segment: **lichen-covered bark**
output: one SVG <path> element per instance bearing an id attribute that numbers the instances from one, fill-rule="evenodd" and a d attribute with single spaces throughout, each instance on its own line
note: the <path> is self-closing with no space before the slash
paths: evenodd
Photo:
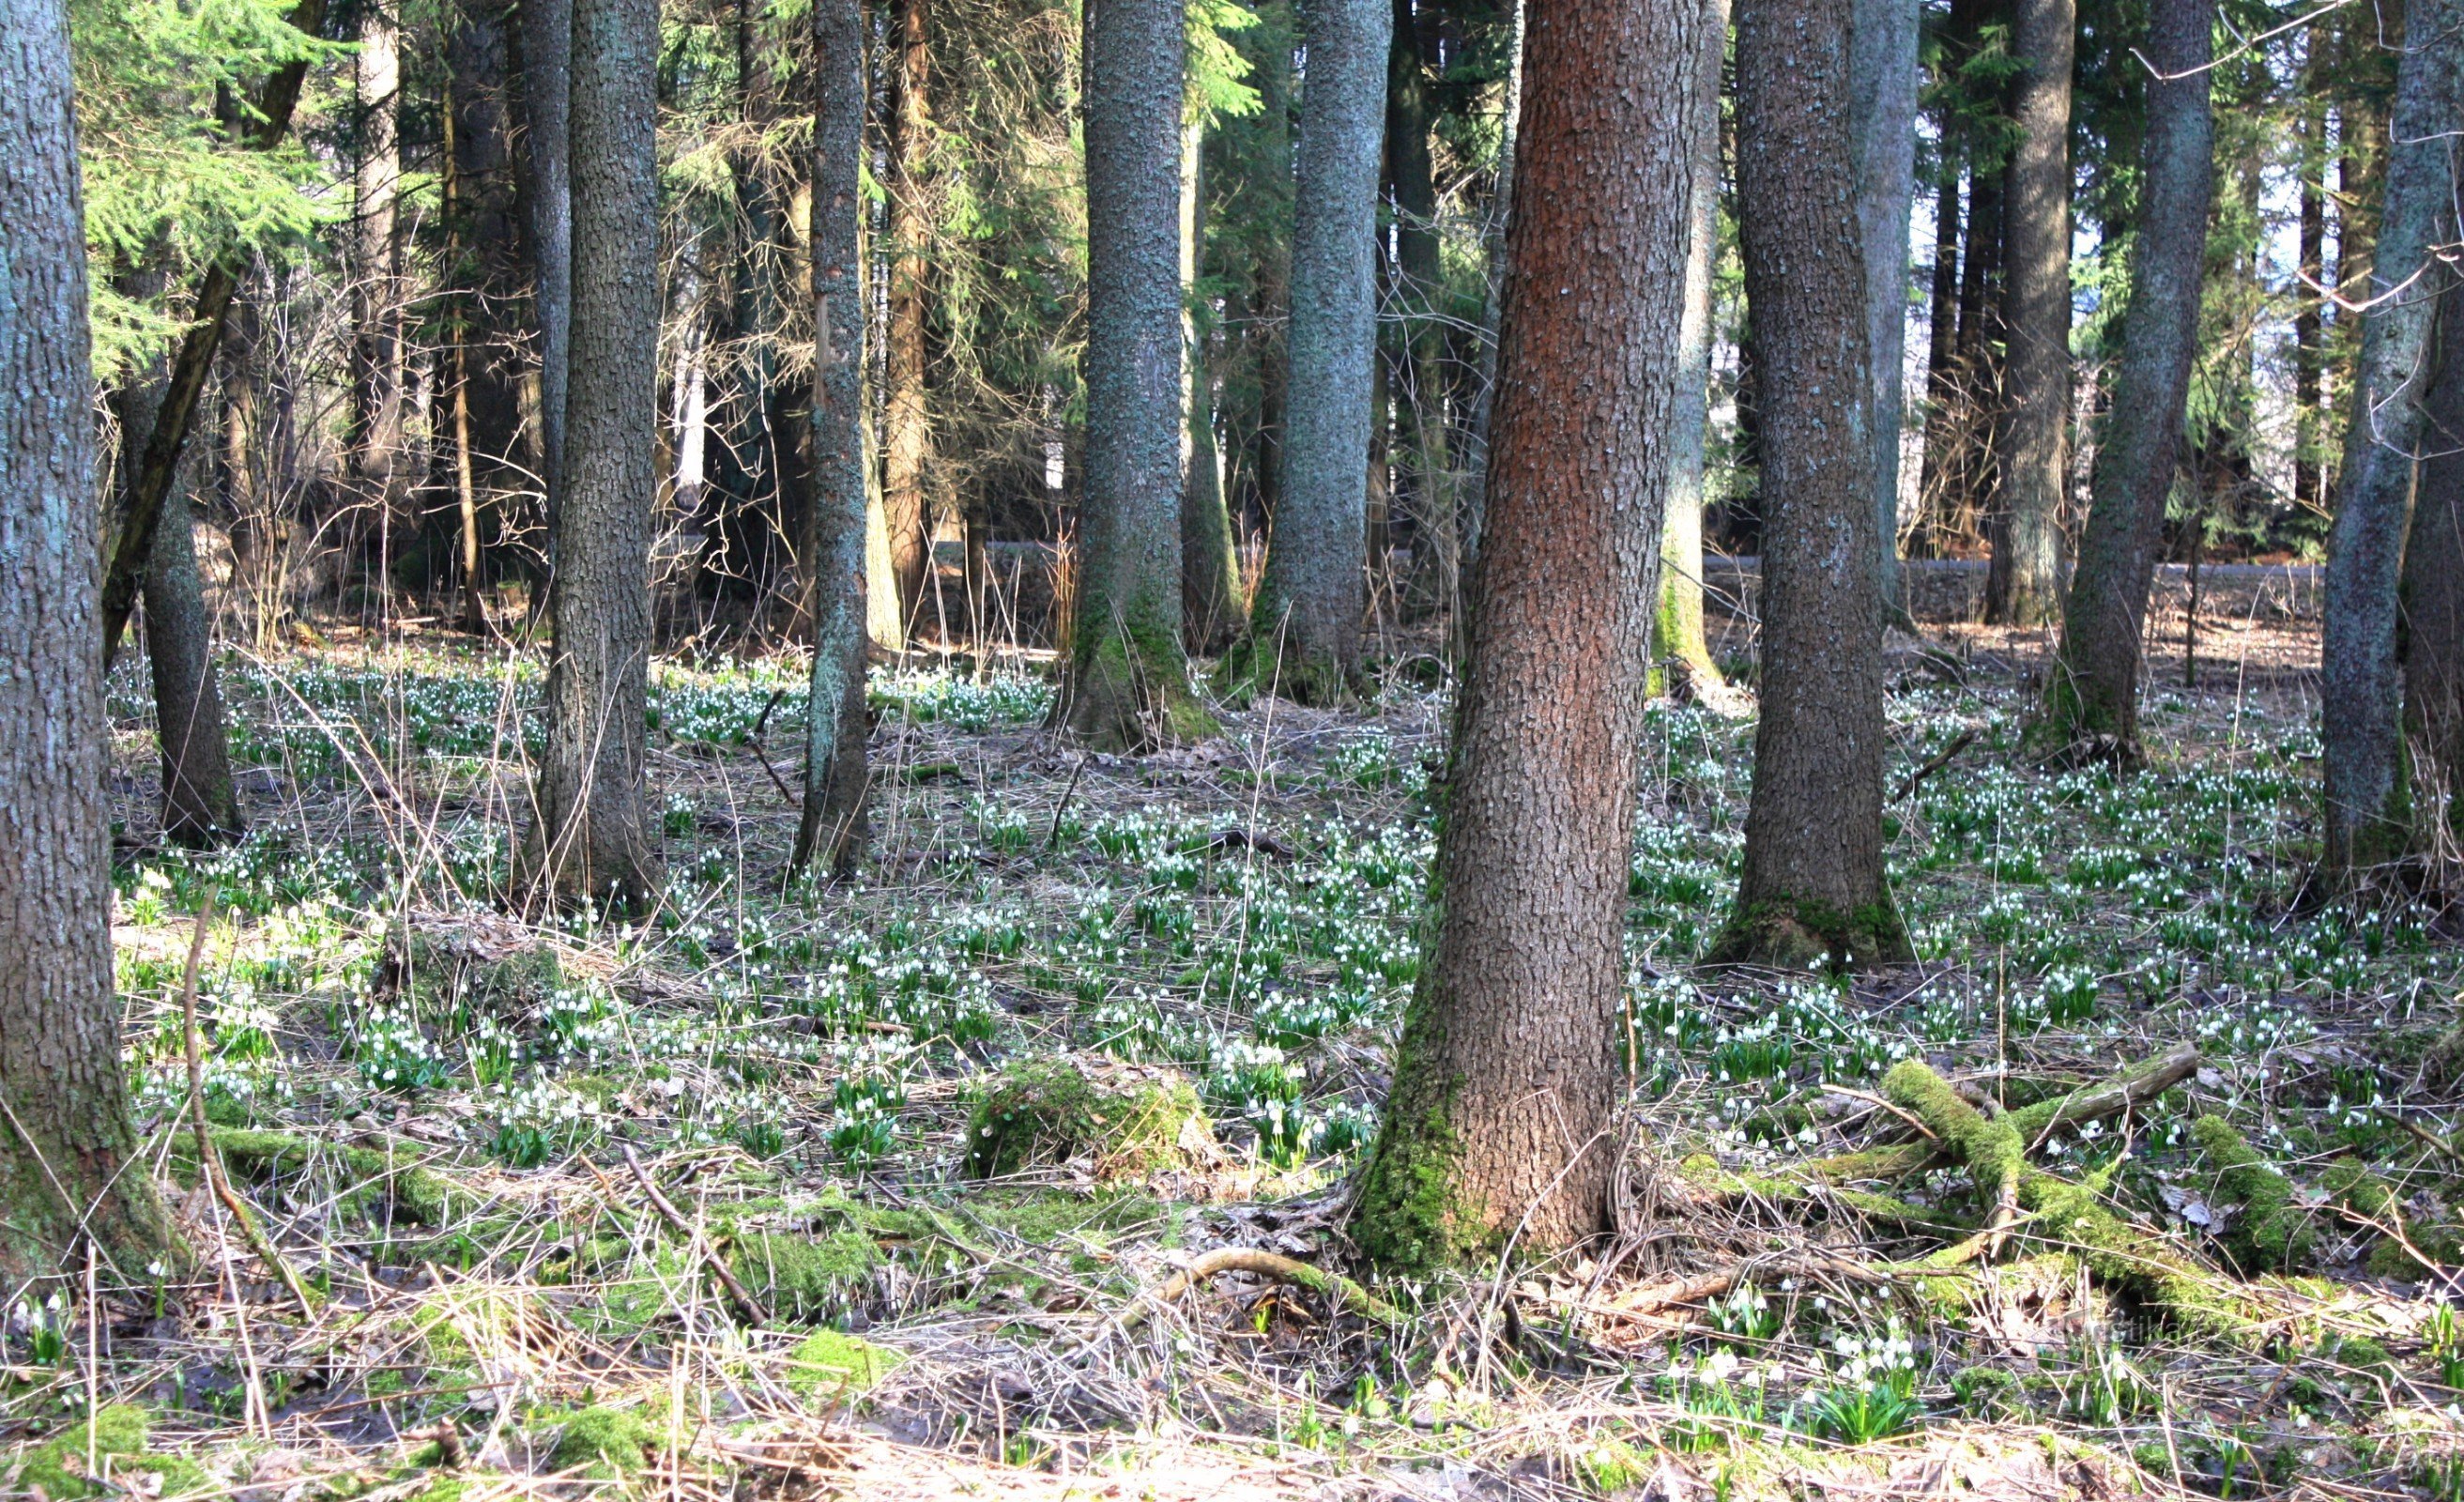
<path id="1" fill-rule="evenodd" d="M 1856 183 L 1848 13 L 1821 0 L 1749 0 L 1738 8 L 1737 136 L 1739 206 L 1746 283 L 1761 364 L 1760 432 L 1764 518 L 1761 704 L 1743 871 L 1735 911 L 1713 958 L 1801 966 L 1815 958 L 1840 963 L 1907 959 L 1908 943 L 1883 874 L 1881 825 L 1884 726 L 1881 640 L 1883 603 L 1874 585 L 1878 517 L 1874 502 L 1866 284 Z"/>
<path id="2" fill-rule="evenodd" d="M 66 11 L 60 0 L 0 0 L 0 553 L 8 581 L 0 592 L 0 1087 L 11 1115 L 0 1137 L 0 1276 L 12 1281 L 60 1268 L 82 1224 L 120 1278 L 139 1283 L 174 1239 L 137 1154 L 121 1058 L 121 1010 L 113 992 L 108 861 L 107 726 L 100 660 L 99 510 L 93 502 L 94 451 L 85 254 Z"/>
<path id="3" fill-rule="evenodd" d="M 1190 692 L 1181 637 L 1180 540 L 1183 415 L 1179 222 L 1185 7 L 1177 0 L 1099 0 L 1087 18 L 1085 131 L 1089 212 L 1085 485 L 1070 659 L 1055 720 L 1098 749 L 1138 748 L 1201 736 L 1213 723 Z"/>
<path id="4" fill-rule="evenodd" d="M 1723 679 L 1705 640 L 1704 620 L 1702 516 L 1711 355 L 1713 258 L 1716 254 L 1720 156 L 1718 108 L 1727 46 L 1729 0 L 1701 0 L 1705 10 L 1698 63 L 1692 200 L 1689 204 L 1684 298 L 1681 318 L 1678 392 L 1669 438 L 1669 490 L 1665 504 L 1658 607 L 1653 621 L 1653 690 L 1678 686 L 1689 692 L 1719 691 Z M 1671 674 L 1683 682 L 1670 686 L 1663 680 Z"/>
<path id="5" fill-rule="evenodd" d="M 802 816 L 792 863 L 799 869 L 817 859 L 836 872 L 850 870 L 862 853 L 866 782 L 867 520 L 870 472 L 863 398 L 865 313 L 860 241 L 865 99 L 864 30 L 860 0 L 815 0 L 812 17 L 814 98 L 810 269 L 817 336 L 813 409 L 812 603 L 814 646 Z"/>
<path id="6" fill-rule="evenodd" d="M 2213 170 L 2210 84 L 2214 0 L 2155 0 L 2147 49 L 2156 75 L 2149 78 L 2141 203 L 2121 371 L 2094 463 L 2091 511 L 2082 533 L 2040 734 L 2056 749 L 2136 766 L 2141 761 L 2136 714 L 2142 634 L 2165 511 L 2175 475 L 2194 351 Z"/>
<path id="7" fill-rule="evenodd" d="M 2069 143 L 2076 19 L 2074 0 L 2012 0 L 2011 49 L 2025 66 L 2013 87 L 2012 118 L 2018 138 L 2006 173 L 2002 221 L 2004 294 L 2001 319 L 2008 344 L 2002 371 L 1999 492 L 1991 518 L 1991 556 L 1986 597 L 1989 620 L 2033 627 L 2052 621 L 2058 606 L 2060 549 L 2059 515 L 2068 475 L 2068 427 L 2071 400 L 2071 172 Z"/>
<path id="8" fill-rule="evenodd" d="M 1348 696 L 1359 670 L 1359 636 L 1363 608 L 1375 320 L 1374 275 L 1376 205 L 1392 0 L 1312 0 L 1302 9 L 1307 67 L 1301 103 L 1292 252 L 1287 407 L 1279 498 L 1241 672 L 1256 685 L 1306 701 L 1326 702 Z"/>
<path id="9" fill-rule="evenodd" d="M 2408 8 L 2385 176 L 2384 202 L 2366 292 L 2370 299 L 2352 380 L 2351 405 L 2326 567 L 2321 687 L 2324 759 L 2323 875 L 2330 889 L 2346 889 L 2364 880 L 2369 868 L 2404 852 L 2412 832 L 2399 725 L 2398 593 L 2423 425 L 2423 395 L 2431 379 L 2433 310 L 2453 278 L 2431 250 L 2455 238 L 2453 190 L 2459 49 L 2464 49 L 2464 0 L 2414 0 Z"/>
<path id="10" fill-rule="evenodd" d="M 1865 254 L 1867 317 L 1872 392 L 1873 501 L 1877 516 L 1876 585 L 1888 609 L 1899 610 L 1898 534 L 1901 434 L 1904 406 L 1903 362 L 1907 307 L 1909 211 L 1913 189 L 1920 6 L 1916 0 L 1852 0 L 1852 74 L 1858 153 L 1859 217 Z"/>
<path id="11" fill-rule="evenodd" d="M 1668 457 L 1661 444 L 1681 401 L 1678 348 L 1701 109 L 1702 0 L 1531 0 L 1499 380 L 1483 537 L 1474 568 L 1468 657 L 1455 724 L 1423 965 L 1353 1230 L 1370 1259 L 1398 1271 L 1460 1264 L 1495 1253 L 1510 1236 L 1523 1251 L 1559 1248 L 1601 1230 L 1609 1218 L 1624 1039 L 1617 1030 L 1634 781 Z"/>
<path id="12" fill-rule="evenodd" d="M 658 304 L 655 124 L 656 0 L 575 0 L 571 85 L 573 321 L 563 474 L 566 489 L 558 516 L 551 610 L 555 630 L 545 692 L 546 736 L 521 862 L 521 881 L 566 897 L 639 905 L 658 890 L 658 862 L 649 843 L 643 792 L 649 606 L 647 575 L 649 518 L 654 489 Z"/>

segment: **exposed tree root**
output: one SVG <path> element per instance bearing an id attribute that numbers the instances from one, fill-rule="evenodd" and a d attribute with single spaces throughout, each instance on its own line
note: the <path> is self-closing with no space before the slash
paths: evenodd
<path id="1" fill-rule="evenodd" d="M 1205 1252 L 1160 1283 L 1151 1295 L 1133 1304 L 1120 1317 L 1119 1327 L 1126 1332 L 1141 1324 L 1151 1308 L 1171 1305 L 1195 1287 L 1223 1272 L 1245 1272 L 1305 1287 L 1326 1297 L 1337 1307 L 1393 1330 L 1409 1323 L 1406 1315 L 1349 1278 L 1285 1256 L 1256 1248 L 1227 1248 Z"/>

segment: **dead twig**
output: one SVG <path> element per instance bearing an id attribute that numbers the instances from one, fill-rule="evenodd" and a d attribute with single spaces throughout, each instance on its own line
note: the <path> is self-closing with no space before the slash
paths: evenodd
<path id="1" fill-rule="evenodd" d="M 1912 796 L 1925 780 L 1947 765 L 1959 754 L 1976 740 L 1978 731 L 1971 727 L 1959 733 L 1936 755 L 1911 771 L 1903 781 L 1892 796 L 1891 803 L 1903 802 Z"/>
<path id="2" fill-rule="evenodd" d="M 652 1207 L 674 1231 L 697 1243 L 703 1261 L 750 1324 L 767 1325 L 773 1316 L 759 1299 L 748 1290 L 714 1248 L 695 1235 L 693 1226 L 661 1192 L 630 1144 L 623 1148 L 623 1156 Z"/>

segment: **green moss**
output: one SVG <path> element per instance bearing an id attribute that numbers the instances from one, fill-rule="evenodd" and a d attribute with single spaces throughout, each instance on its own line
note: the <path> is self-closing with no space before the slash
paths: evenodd
<path id="1" fill-rule="evenodd" d="M 646 1451 L 660 1442 L 656 1433 L 636 1411 L 594 1405 L 557 1416 L 550 1421 L 561 1426 L 552 1463 L 563 1471 L 580 1469 L 584 1475 L 608 1479 L 640 1470 L 645 1463 Z"/>
<path id="2" fill-rule="evenodd" d="M 1239 639 L 1225 655 L 1216 677 L 1221 692 L 1234 702 L 1246 703 L 1267 694 L 1315 708 L 1344 705 L 1358 696 L 1356 674 L 1328 656 L 1303 653 L 1294 643 L 1279 653 L 1272 639 L 1253 630 Z"/>
<path id="3" fill-rule="evenodd" d="M 835 1331 L 821 1329 L 800 1343 L 789 1356 L 786 1381 L 789 1389 L 807 1402 L 856 1397 L 871 1388 L 906 1360 L 903 1353 Z"/>
<path id="4" fill-rule="evenodd" d="M 1392 1275 L 1423 1276 L 1482 1262 L 1498 1248 L 1503 1235 L 1461 1187 L 1462 1148 L 1443 1102 L 1410 1114 L 1392 1105 L 1377 1138 L 1351 1231 L 1367 1259 Z"/>
<path id="5" fill-rule="evenodd" d="M 410 1154 L 322 1142 L 285 1133 L 219 1127 L 211 1138 L 227 1168 L 235 1175 L 254 1179 L 321 1166 L 340 1176 L 336 1204 L 348 1215 L 388 1205 L 394 1218 L 432 1226 L 443 1225 L 451 1208 L 451 1194 L 443 1179 L 421 1166 Z M 186 1182 L 194 1182 L 194 1151 L 178 1156 L 188 1140 L 184 1137 L 173 1144 L 175 1174 L 185 1165 Z"/>
<path id="6" fill-rule="evenodd" d="M 1133 614 L 1121 619 L 1114 630 L 1097 618 L 1081 621 L 1064 691 L 1055 707 L 1056 720 L 1094 750 L 1134 752 L 1203 740 L 1221 731 L 1221 723 L 1190 689 L 1186 658 L 1174 623 L 1155 624 Z"/>
<path id="7" fill-rule="evenodd" d="M 2014 1193 L 2024 1168 L 2025 1143 L 2008 1117 L 1988 1120 L 1921 1060 L 1907 1059 L 1895 1066 L 1883 1078 L 1882 1093 L 1890 1101 L 1914 1115 L 1938 1135 L 1942 1149 L 1966 1164 L 1978 1194 L 1989 1208 L 2005 1195 Z"/>
<path id="8" fill-rule="evenodd" d="M 2239 1218 L 2224 1243 L 2238 1266 L 2247 1271 L 2292 1270 L 2307 1260 L 2315 1235 L 2308 1214 L 2293 1201 L 2293 1184 L 2246 1143 L 2242 1136 L 2219 1115 L 2199 1116 L 2191 1125 L 2193 1139 L 2218 1172 L 2216 1198 L 2240 1208 Z"/>
<path id="9" fill-rule="evenodd" d="M 1902 916 L 1886 895 L 1846 913 L 1820 901 L 1777 896 L 1739 906 L 1705 956 L 1705 963 L 1749 963 L 1788 969 L 1900 963 L 1915 959 Z"/>
<path id="10" fill-rule="evenodd" d="M 738 1238 L 730 1258 L 733 1270 L 778 1316 L 793 1320 L 826 1318 L 843 1311 L 860 1295 L 884 1259 L 879 1246 L 866 1233 L 849 1227 L 820 1237 L 757 1232 Z"/>
<path id="11" fill-rule="evenodd" d="M 1188 1079 L 1173 1071 L 1064 1058 L 1024 1062 L 1008 1069 L 986 1092 L 970 1117 L 966 1165 L 977 1178 L 988 1178 L 1090 1157 L 1098 1181 L 1133 1179 L 1192 1166 L 1215 1151 L 1212 1128 Z"/>
<path id="12" fill-rule="evenodd" d="M 207 1491 L 214 1482 L 202 1469 L 186 1458 L 147 1453 L 148 1418 L 143 1409 L 129 1404 L 108 1404 L 89 1421 L 27 1452 L 14 1485 L 21 1491 L 45 1495 L 56 1502 L 69 1498 L 120 1493 L 126 1489 L 99 1481 L 88 1472 L 86 1464 L 90 1448 L 108 1476 L 142 1470 L 160 1478 L 160 1494 L 168 1497 Z"/>

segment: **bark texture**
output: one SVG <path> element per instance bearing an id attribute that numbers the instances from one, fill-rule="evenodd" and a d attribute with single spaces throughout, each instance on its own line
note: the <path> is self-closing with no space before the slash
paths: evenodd
<path id="1" fill-rule="evenodd" d="M 1668 443 L 1669 479 L 1664 510 L 1659 597 L 1653 627 L 1654 689 L 1689 697 L 1724 698 L 1724 681 L 1705 641 L 1703 588 L 1703 500 L 1712 337 L 1713 259 L 1717 253 L 1720 150 L 1718 121 L 1729 9 L 1728 0 L 1702 0 L 1692 165 L 1683 305 L 1681 313 L 1677 394 Z"/>
<path id="2" fill-rule="evenodd" d="M 1873 500 L 1877 516 L 1876 585 L 1888 609 L 1901 614 L 1897 551 L 1902 430 L 1904 405 L 1903 363 L 1907 314 L 1908 230 L 1914 181 L 1919 32 L 1918 0 L 1852 0 L 1852 70 L 1858 151 L 1859 217 L 1865 256 L 1868 334 L 1872 377 Z"/>
<path id="3" fill-rule="evenodd" d="M 60 0 L 0 0 L 0 223 L 8 226 L 0 279 L 0 558 L 8 561 L 8 583 L 0 595 L 0 1088 L 11 1107 L 10 1128 L 0 1135 L 0 1275 L 13 1281 L 68 1267 L 81 1224 L 121 1281 L 138 1282 L 174 1242 L 130 1125 L 111 952 L 106 718 L 99 645 L 99 562 L 85 251 L 66 9 Z"/>
<path id="4" fill-rule="evenodd" d="M 864 270 L 860 249 L 865 102 L 864 29 L 861 0 L 815 0 L 811 23 L 814 102 L 810 264 L 817 338 L 813 403 L 812 610 L 814 646 L 802 816 L 792 863 L 798 870 L 817 861 L 835 872 L 849 872 L 863 853 L 866 784 L 867 521 L 870 471 L 864 396 Z"/>
<path id="5" fill-rule="evenodd" d="M 2067 486 L 2071 374 L 2071 172 L 2069 144 L 2076 16 L 2074 0 L 2012 0 L 2012 49 L 2025 66 L 2013 88 L 2013 121 L 2018 140 L 2007 171 L 2003 217 L 2003 323 L 2008 346 L 2002 372 L 2000 485 L 1992 519 L 1987 607 L 1989 620 L 2018 626 L 2045 625 L 2055 617 L 2060 586 L 2060 512 Z"/>
<path id="6" fill-rule="evenodd" d="M 2120 372 L 2095 460 L 2091 505 L 2063 617 L 2061 643 L 2049 686 L 2042 739 L 2068 759 L 2104 760 L 2134 767 L 2144 760 L 2137 732 L 2137 692 L 2144 624 L 2166 509 L 2177 467 L 2196 338 L 2208 225 L 2213 188 L 2213 133 L 2210 91 L 2214 0 L 2154 0 L 2147 51 L 2155 75 L 2147 80 L 2147 130 L 2143 150 L 2141 210 Z"/>
<path id="7" fill-rule="evenodd" d="M 918 623 L 930 564 L 927 471 L 932 459 L 927 398 L 926 286 L 931 219 L 925 194 L 929 77 L 928 0 L 897 0 L 892 10 L 887 159 L 891 169 L 886 228 L 890 256 L 884 418 L 884 508 L 893 577 L 887 582 L 897 599 L 901 647 Z"/>
<path id="8" fill-rule="evenodd" d="M 1241 672 L 1258 686 L 1307 702 L 1327 703 L 1348 696 L 1358 674 L 1364 586 L 1375 320 L 1374 286 L 1376 204 L 1392 11 L 1391 0 L 1314 0 L 1302 11 L 1308 67 L 1301 100 L 1290 294 L 1287 389 L 1280 493 Z"/>
<path id="9" fill-rule="evenodd" d="M 1624 910 L 1655 564 L 1669 475 L 1664 440 L 1681 400 L 1678 347 L 1701 109 L 1702 0 L 1531 0 L 1517 184 L 1485 525 L 1471 586 L 1470 649 L 1456 718 L 1423 966 L 1353 1230 L 1370 1259 L 1402 1272 L 1564 1246 L 1607 1227 L 1617 1146 Z"/>
<path id="10" fill-rule="evenodd" d="M 1472 567 L 1485 519 L 1490 429 L 1495 401 L 1499 354 L 1503 340 L 1503 306 L 1519 148 L 1518 132 L 1522 110 L 1525 43 L 1528 28 L 1527 0 L 1514 0 L 1507 40 L 1508 71 L 1506 84 L 1498 168 L 1482 232 L 1488 287 L 1485 306 L 1477 378 L 1465 428 L 1465 491 L 1457 518 L 1462 553 L 1459 579 Z M 1458 607 L 1452 637 L 1460 653 L 1467 632 L 1466 609 Z"/>
<path id="11" fill-rule="evenodd" d="M 655 486 L 656 346 L 658 320 L 655 121 L 656 0 L 575 0 L 571 89 L 574 318 L 563 470 L 566 491 L 559 514 L 551 609 L 556 630 L 545 693 L 546 736 L 522 862 L 523 881 L 562 897 L 640 905 L 658 891 L 658 864 L 648 839 L 643 792 L 649 607 L 647 576 L 649 519 Z"/>
<path id="12" fill-rule="evenodd" d="M 1835 0 L 1749 0 L 1738 7 L 1737 80 L 1738 200 L 1745 276 L 1760 363 L 1763 545 L 1761 708 L 1738 904 L 1712 958 L 1791 966 L 1906 960 L 1910 948 L 1883 872 L 1881 829 L 1884 727 L 1881 639 L 1883 607 L 1870 566 L 1877 550 L 1866 283 L 1856 182 L 1848 8 Z"/>
<path id="13" fill-rule="evenodd" d="M 2398 594 L 2424 423 L 2422 400 L 2432 374 L 2434 308 L 2453 277 L 2431 252 L 2456 237 L 2453 199 L 2459 48 L 2464 44 L 2464 0 L 2415 0 L 2409 6 L 2368 291 L 2326 567 L 2321 684 L 2324 758 L 2323 876 L 2330 891 L 2350 891 L 2366 881 L 2369 869 L 2403 854 L 2410 839 L 2410 812 L 2399 721 Z"/>
<path id="14" fill-rule="evenodd" d="M 351 472 L 367 500 L 388 515 L 401 504 L 407 482 L 404 446 L 405 359 L 402 336 L 402 247 L 399 223 L 401 88 L 398 25 L 387 5 L 363 5 L 354 59 L 359 151 L 354 173 L 354 239 Z"/>
<path id="15" fill-rule="evenodd" d="M 571 335 L 572 249 L 570 126 L 569 117 L 573 0 L 520 0 L 526 137 L 520 158 L 526 168 L 525 216 L 532 268 L 539 364 L 539 466 L 553 565 L 553 545 L 562 488 L 563 444 Z"/>
<path id="16" fill-rule="evenodd" d="M 1069 668 L 1055 714 L 1060 724 L 1098 749 L 1140 748 L 1202 736 L 1213 724 L 1189 689 L 1181 634 L 1180 537 L 1183 418 L 1179 220 L 1185 10 L 1180 0 L 1097 0 L 1086 24 L 1086 150 L 1089 212 L 1085 490 Z"/>
<path id="17" fill-rule="evenodd" d="M 2439 315 L 2439 372 L 2428 403 L 2429 434 L 2420 472 L 2404 573 L 2405 726 L 2414 782 L 2415 851 L 2448 862 L 2455 860 L 2464 838 L 2464 312 L 2451 294 Z"/>
<path id="18" fill-rule="evenodd" d="M 177 490 L 165 500 L 143 585 L 146 630 L 162 764 L 163 829 L 165 839 L 191 849 L 209 849 L 235 839 L 246 828 L 229 762 L 227 730 L 212 651 L 213 623 L 204 597 L 193 540 L 193 519 L 187 494 Z"/>
<path id="19" fill-rule="evenodd" d="M 1432 100 L 1414 0 L 1395 0 L 1386 109 L 1386 158 L 1395 219 L 1395 298 L 1403 320 L 1398 399 L 1394 405 L 1401 482 L 1407 486 L 1413 532 L 1409 573 L 1401 595 L 1404 614 L 1416 618 L 1453 610 L 1460 586 L 1461 547 L 1457 520 L 1460 490 L 1450 452 L 1445 353 L 1447 329 L 1441 305 L 1445 291 L 1431 146 Z"/>

